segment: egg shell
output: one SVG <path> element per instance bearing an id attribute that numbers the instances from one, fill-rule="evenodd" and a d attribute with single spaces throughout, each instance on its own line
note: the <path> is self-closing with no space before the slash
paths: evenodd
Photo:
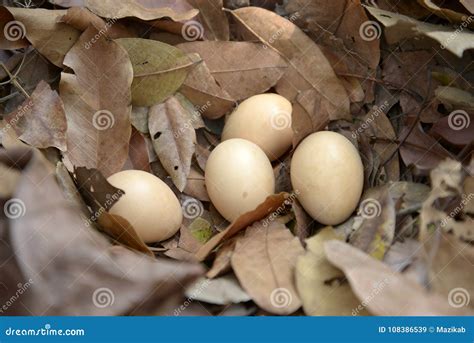
<path id="1" fill-rule="evenodd" d="M 125 170 L 112 175 L 108 179 L 109 183 L 125 192 L 125 194 L 113 205 L 109 211 L 111 214 L 118 215 L 128 220 L 134 228 L 139 236 L 147 243 L 162 241 L 172 237 L 180 228 L 182 221 L 182 208 L 177 198 L 171 189 L 161 180 L 152 174 L 143 171 L 135 170 Z"/>
<path id="2" fill-rule="evenodd" d="M 360 199 L 363 188 L 364 176 L 362 161 L 357 150 L 351 142 L 341 134 L 328 131 L 322 131 L 310 135 L 303 140 L 295 151 L 291 163 L 291 180 L 293 188 L 305 210 L 317 221 L 326 225 L 334 225 L 339 224 L 347 219 L 355 209 Z"/>
<path id="3" fill-rule="evenodd" d="M 228 220 L 232 221 L 242 214 L 249 211 L 253 210 L 269 196 L 274 193 L 275 181 L 271 164 L 264 152 L 255 144 L 249 141 L 242 139 L 230 139 L 219 144 L 211 153 L 206 164 L 205 177 L 205 182 L 208 194 L 212 202 L 221 215 Z"/>
<path id="4" fill-rule="evenodd" d="M 292 146 L 293 131 L 291 127 L 291 123 L 292 105 L 287 99 L 277 94 L 266 93 L 253 96 L 243 101 L 229 117 L 223 129 L 222 138 L 223 141 L 234 138 L 240 138 L 248 140 L 258 145 L 267 155 L 270 160 L 275 160 L 285 153 Z"/>

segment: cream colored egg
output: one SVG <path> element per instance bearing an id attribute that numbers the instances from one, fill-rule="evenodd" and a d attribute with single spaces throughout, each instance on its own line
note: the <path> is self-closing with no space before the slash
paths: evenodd
<path id="1" fill-rule="evenodd" d="M 312 134 L 304 139 L 297 148 L 294 153 L 291 164 L 291 180 L 293 188 L 305 210 L 316 220 L 325 225 L 336 225 L 347 219 L 355 209 L 360 199 L 363 187 L 364 176 L 362 162 L 357 150 L 350 141 L 340 134 L 328 131 L 323 131 Z"/>
<path id="2" fill-rule="evenodd" d="M 171 189 L 161 180 L 152 174 L 143 171 L 135 170 L 125 170 L 112 175 L 108 179 L 109 183 L 125 192 L 125 193 L 111 208 L 109 212 L 127 219 L 134 228 L 139 236 L 147 243 L 161 241 L 169 238 L 175 234 L 180 228 L 182 221 L 182 210 L 179 201 Z"/>
<path id="3" fill-rule="evenodd" d="M 278 158 L 289 149 L 292 143 L 293 133 L 291 126 L 292 105 L 287 99 L 277 94 L 267 93 L 253 96 L 242 102 L 229 117 L 224 127 L 222 135 L 222 141 L 234 138 L 240 138 L 248 140 L 258 145 L 267 155 L 270 160 L 274 160 Z"/>
<path id="4" fill-rule="evenodd" d="M 255 144 L 249 141 L 242 139 L 230 139 L 219 144 L 211 153 L 206 164 L 205 177 L 205 182 L 208 194 L 213 204 L 222 216 L 228 220 L 232 221 L 242 214 L 254 209 L 270 195 L 274 193 L 275 181 L 271 164 L 264 152 Z"/>

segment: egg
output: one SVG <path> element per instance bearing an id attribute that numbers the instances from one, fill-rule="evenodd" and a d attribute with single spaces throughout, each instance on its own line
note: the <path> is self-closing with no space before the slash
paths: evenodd
<path id="1" fill-rule="evenodd" d="M 182 208 L 177 198 L 173 192 L 164 182 L 154 175 L 147 172 L 136 170 L 125 170 L 112 175 L 107 179 L 110 184 L 124 191 L 125 194 L 113 205 L 109 211 L 111 214 L 118 215 L 128 220 L 145 243 L 157 242 L 165 240 L 173 236 L 180 228 L 182 221 Z"/>
<path id="2" fill-rule="evenodd" d="M 292 105 L 287 99 L 277 94 L 267 93 L 253 96 L 243 101 L 229 117 L 224 127 L 222 135 L 222 141 L 234 138 L 240 138 L 248 140 L 258 145 L 272 161 L 278 158 L 288 150 L 292 144 L 293 132 L 291 124 Z"/>
<path id="3" fill-rule="evenodd" d="M 271 164 L 264 152 L 255 144 L 247 140 L 235 138 L 227 140 L 219 144 L 211 153 L 206 164 L 205 171 L 205 183 L 210 200 L 221 215 L 228 220 L 232 221 L 242 214 L 255 209 L 261 203 L 270 195 L 274 193 L 275 183 L 274 175 Z"/>
<path id="4" fill-rule="evenodd" d="M 291 163 L 291 181 L 293 188 L 305 210 L 317 221 L 326 225 L 334 225 L 339 224 L 346 220 L 355 209 L 360 199 L 363 187 L 364 178 L 363 165 L 357 150 L 349 140 L 340 134 L 328 131 L 323 131 L 312 134 L 305 138 L 295 150 Z"/>

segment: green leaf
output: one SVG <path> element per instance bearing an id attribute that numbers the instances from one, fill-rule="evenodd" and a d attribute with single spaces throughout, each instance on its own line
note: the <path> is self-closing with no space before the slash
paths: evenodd
<path id="1" fill-rule="evenodd" d="M 133 67 L 134 75 L 132 86 L 132 104 L 136 106 L 151 106 L 164 100 L 175 93 L 180 87 L 186 78 L 188 73 L 194 65 L 200 61 L 199 55 L 187 55 L 180 50 L 172 46 L 158 41 L 136 38 L 123 38 L 115 40 L 128 52 Z"/>

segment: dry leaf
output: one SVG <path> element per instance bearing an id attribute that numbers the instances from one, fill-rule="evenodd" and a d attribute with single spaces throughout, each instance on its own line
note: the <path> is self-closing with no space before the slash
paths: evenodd
<path id="1" fill-rule="evenodd" d="M 265 226 L 262 222 L 258 222 L 247 228 L 245 234 L 237 239 L 235 249 L 231 259 L 232 268 L 243 287 L 257 304 L 265 310 L 275 314 L 288 315 L 296 311 L 301 305 L 294 283 L 294 273 L 297 257 L 305 252 L 298 238 L 293 236 L 289 230 L 282 224 L 274 221 Z"/>
<path id="2" fill-rule="evenodd" d="M 219 278 L 214 279 L 200 278 L 186 289 L 186 296 L 190 299 L 196 300 L 212 304 L 221 305 L 226 305 L 234 303 L 246 302 L 251 300 L 250 296 L 243 290 L 235 276 L 231 275 L 227 275 Z"/>
<path id="3" fill-rule="evenodd" d="M 274 86 L 283 74 L 287 66 L 286 62 L 274 51 L 265 47 L 261 44 L 248 42 L 200 41 L 178 44 L 178 48 L 189 53 L 198 53 L 206 64 L 219 86 L 230 95 L 233 100 L 242 100 L 256 94 L 265 92 L 270 88 Z M 205 89 L 210 85 L 202 85 L 203 92 L 209 92 Z M 198 85 L 194 82 L 195 87 Z M 219 51 L 218 55 L 215 51 Z"/>
<path id="4" fill-rule="evenodd" d="M 46 82 L 41 81 L 29 98 L 25 100 L 18 110 L 8 115 L 7 120 L 9 124 L 14 127 L 19 139 L 34 147 L 41 148 L 55 147 L 62 151 L 66 151 L 66 137 L 67 123 L 63 104 L 58 94 L 52 90 Z"/>
<path id="5" fill-rule="evenodd" d="M 232 14 L 243 27 L 266 46 L 279 52 L 286 60 L 289 66 L 287 70 L 277 86 L 277 91 L 289 99 L 294 99 L 299 91 L 304 91 L 311 88 L 315 90 L 329 110 L 330 117 L 341 119 L 350 119 L 349 98 L 343 86 L 336 76 L 330 64 L 318 46 L 297 27 L 289 21 L 272 12 L 260 8 L 248 7 L 232 11 Z M 277 38 L 272 37 L 278 33 Z"/>
<path id="6" fill-rule="evenodd" d="M 326 259 L 324 251 L 324 242 L 335 239 L 342 240 L 345 238 L 337 235 L 332 227 L 326 227 L 306 241 L 307 250 L 306 253 L 298 258 L 296 268 L 296 281 L 297 289 L 302 301 L 304 311 L 307 315 L 314 316 L 338 316 L 361 315 L 367 315 L 367 311 L 358 309 L 360 303 L 353 293 L 345 277 L 343 272 L 336 268 Z"/>
<path id="7" fill-rule="evenodd" d="M 211 279 L 223 274 L 227 272 L 231 269 L 231 259 L 233 252 L 235 248 L 235 239 L 232 239 L 225 242 L 221 248 L 217 251 L 216 256 L 213 262 L 211 269 L 206 273 L 206 277 Z"/>
<path id="8" fill-rule="evenodd" d="M 1 49 L 9 50 L 13 50 L 27 47 L 30 44 L 26 38 L 26 27 L 14 23 L 15 19 L 13 15 L 7 8 L 2 6 L 0 9 L 0 29 L 4 34 L 0 35 L 0 45 Z"/>
<path id="9" fill-rule="evenodd" d="M 155 151 L 165 169 L 171 177 L 178 190 L 182 192 L 186 185 L 188 176 L 190 172 L 191 162 L 195 149 L 196 139 L 196 135 L 188 114 L 186 110 L 181 104 L 176 97 L 171 97 L 165 102 L 154 106 L 150 109 L 149 116 L 149 127 Z"/>
<path id="10" fill-rule="evenodd" d="M 134 106 L 151 106 L 161 102 L 176 92 L 185 80 L 189 71 L 199 60 L 194 56 L 185 55 L 181 50 L 167 44 L 156 41 L 137 38 L 124 38 L 115 40 L 128 52 L 133 68 L 132 100 Z"/>
<path id="11" fill-rule="evenodd" d="M 68 141 L 68 149 L 66 156 L 72 165 L 98 169 L 107 177 L 116 172 L 120 171 L 128 156 L 128 148 L 131 132 L 130 115 L 131 111 L 130 100 L 130 86 L 132 82 L 132 67 L 126 52 L 116 43 L 101 36 L 88 50 L 84 44 L 98 33 L 93 27 L 89 27 L 81 36 L 78 42 L 67 54 L 64 63 L 75 71 L 75 75 L 62 73 L 60 88 L 60 94 L 65 106 L 68 125 L 67 137 Z"/>
<path id="12" fill-rule="evenodd" d="M 243 214 L 236 219 L 224 230 L 213 237 L 196 253 L 196 256 L 199 261 L 203 261 L 212 251 L 218 245 L 225 240 L 233 236 L 253 223 L 264 218 L 281 207 L 288 195 L 285 193 L 279 193 L 268 197 L 264 202 L 257 206 L 255 210 Z"/>
<path id="13" fill-rule="evenodd" d="M 207 40 L 218 40 L 229 41 L 229 24 L 226 15 L 223 10 L 223 0 L 215 0 L 211 1 L 207 0 L 188 0 L 189 3 L 195 8 L 199 10 L 198 17 L 203 26 L 203 37 Z"/>

